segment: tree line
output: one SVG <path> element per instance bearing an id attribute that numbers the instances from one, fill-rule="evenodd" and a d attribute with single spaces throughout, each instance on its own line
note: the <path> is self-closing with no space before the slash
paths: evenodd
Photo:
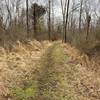
<path id="1" fill-rule="evenodd" d="M 26 0 L 26 2 L 22 0 L 2 0 L 0 6 L 0 28 L 1 38 L 4 37 L 8 36 L 8 38 L 22 38 L 24 37 L 29 38 L 31 37 L 40 39 L 41 38 L 51 40 L 55 40 L 60 39 L 64 42 L 75 42 L 78 40 L 82 42 L 82 38 L 84 42 L 85 41 L 91 40 L 89 39 L 92 38 L 92 40 L 99 40 L 100 38 L 100 8 L 95 6 L 98 4 L 100 4 L 99 0 L 96 0 L 96 4 L 93 0 L 93 3 L 90 2 L 91 0 L 67 0 L 47 0 L 44 6 L 42 2 L 42 4 L 39 4 L 40 1 L 30 0 Z M 60 12 L 61 12 L 60 16 L 57 16 L 56 9 L 60 8 Z M 58 3 L 58 5 L 55 4 Z"/>

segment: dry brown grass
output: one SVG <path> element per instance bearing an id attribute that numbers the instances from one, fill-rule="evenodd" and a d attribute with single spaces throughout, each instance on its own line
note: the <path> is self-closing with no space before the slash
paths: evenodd
<path id="1" fill-rule="evenodd" d="M 11 97 L 9 88 L 10 88 L 13 86 L 22 86 L 25 81 L 27 80 L 36 79 L 37 72 L 40 66 L 38 66 L 41 55 L 44 53 L 47 48 L 53 44 L 52 42 L 46 41 L 42 41 L 41 43 L 35 40 L 31 41 L 30 41 L 23 43 L 22 43 L 19 41 L 17 41 L 15 45 L 12 45 L 12 49 L 9 50 L 2 47 L 0 47 L 0 100 L 6 100 Z M 79 96 L 80 99 L 81 97 L 81 100 L 99 100 L 100 98 L 100 52 L 95 52 L 93 55 L 89 56 L 81 51 L 74 47 L 69 44 L 61 44 L 61 41 L 58 42 L 59 45 L 59 42 L 64 49 L 64 52 L 68 55 L 69 59 L 66 66 L 68 65 L 69 66 L 65 68 L 67 68 L 71 66 L 75 66 L 76 69 L 77 67 L 78 73 L 75 73 L 78 75 L 77 80 L 77 84 L 75 87 L 77 88 L 75 88 Z M 65 69 L 64 71 L 66 72 Z M 60 71 L 62 71 L 61 69 Z"/>
<path id="2" fill-rule="evenodd" d="M 17 41 L 15 45 L 12 44 L 12 48 L 10 49 L 5 49 L 2 47 L 0 47 L 0 100 L 1 100 L 2 97 L 3 96 L 5 97 L 8 96 L 9 93 L 8 88 L 13 86 L 16 85 L 20 85 L 23 81 L 24 79 L 25 81 L 26 76 L 29 77 L 31 77 L 31 74 L 37 69 L 38 65 L 36 65 L 37 61 L 39 61 L 41 55 L 44 51 L 50 44 L 48 41 L 45 41 L 41 42 L 41 43 L 35 40 L 31 41 L 25 43 L 21 43 L 20 41 Z M 4 98 L 2 100 L 5 100 Z"/>
<path id="3" fill-rule="evenodd" d="M 77 90 L 78 92 L 82 98 L 81 100 L 99 100 L 100 98 L 100 51 L 96 52 L 98 51 L 94 51 L 94 54 L 90 55 L 92 56 L 89 56 L 86 54 L 78 50 L 77 48 L 73 47 L 72 47 L 68 44 L 66 45 L 65 43 L 63 46 L 65 50 L 66 54 L 67 52 L 68 54 L 71 58 L 69 59 L 71 59 L 69 63 L 71 64 L 75 64 L 76 62 L 77 68 L 79 73 L 78 74 L 79 82 L 77 86 Z"/>

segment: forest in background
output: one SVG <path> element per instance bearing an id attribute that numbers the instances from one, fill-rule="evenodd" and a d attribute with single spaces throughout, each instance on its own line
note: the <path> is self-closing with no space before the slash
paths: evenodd
<path id="1" fill-rule="evenodd" d="M 100 0 L 1 0 L 0 3 L 0 100 L 100 100 Z"/>
<path id="2" fill-rule="evenodd" d="M 10 45 L 10 46 L 15 42 L 16 44 L 16 41 L 23 41 L 30 40 L 34 38 L 40 41 L 41 40 L 61 40 L 64 42 L 68 42 L 78 47 L 78 48 L 87 49 L 93 48 L 96 46 L 100 45 L 100 1 L 98 0 L 93 1 L 91 0 L 49 0 L 45 1 L 33 0 L 25 0 L 27 1 L 19 0 L 1 0 L 0 7 L 0 34 L 1 32 L 0 39 L 0 44 L 5 47 Z"/>

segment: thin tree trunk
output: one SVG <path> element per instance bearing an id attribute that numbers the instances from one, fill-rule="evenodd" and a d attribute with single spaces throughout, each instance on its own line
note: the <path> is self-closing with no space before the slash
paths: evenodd
<path id="1" fill-rule="evenodd" d="M 49 41 L 51 38 L 51 0 L 49 0 L 49 16 L 48 25 L 48 29 Z"/>
<path id="2" fill-rule="evenodd" d="M 27 37 L 29 37 L 29 20 L 28 17 L 29 19 L 28 14 L 28 0 L 26 0 L 26 18 L 27 30 Z"/>
<path id="3" fill-rule="evenodd" d="M 8 24 L 9 22 L 9 26 L 11 26 L 12 15 L 10 9 L 10 1 L 8 0 L 8 4 L 6 0 L 5 0 L 6 6 L 8 12 L 8 16 L 7 21 L 9 21 Z"/>
<path id="4" fill-rule="evenodd" d="M 67 12 L 66 16 L 65 29 L 65 39 L 64 41 L 66 44 L 67 40 L 67 28 L 68 22 L 69 12 L 69 8 L 70 0 L 68 0 L 67 7 Z"/>
<path id="5" fill-rule="evenodd" d="M 88 38 L 89 32 L 91 19 L 91 16 L 87 14 L 87 30 L 86 41 Z"/>
<path id="6" fill-rule="evenodd" d="M 61 6 L 63 19 L 63 29 L 62 33 L 63 31 L 62 38 L 62 42 L 64 42 L 65 36 L 65 21 L 66 17 L 65 19 L 66 13 L 67 0 L 65 2 L 65 4 L 63 4 L 63 0 L 61 0 Z"/>
<path id="7" fill-rule="evenodd" d="M 34 36 L 36 34 L 37 30 L 37 25 L 36 12 L 36 6 L 34 5 L 33 17 L 34 23 Z"/>
<path id="8" fill-rule="evenodd" d="M 81 22 L 82 18 L 82 12 L 83 0 L 81 0 L 80 3 L 81 3 L 80 6 L 80 10 L 79 23 L 79 32 L 81 32 L 81 24 L 82 20 Z"/>
<path id="9" fill-rule="evenodd" d="M 54 0 L 52 0 L 52 33 L 54 30 Z"/>

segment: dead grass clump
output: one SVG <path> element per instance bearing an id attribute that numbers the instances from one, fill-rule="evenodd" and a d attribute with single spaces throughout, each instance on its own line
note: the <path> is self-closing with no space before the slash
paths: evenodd
<path id="1" fill-rule="evenodd" d="M 100 73 L 99 75 L 100 71 L 99 69 L 100 65 L 100 61 L 99 57 L 100 59 L 100 54 L 99 54 L 100 52 L 97 53 L 96 51 L 95 55 L 92 55 L 91 57 L 84 53 L 78 50 L 76 49 L 78 48 L 73 47 L 68 44 L 64 44 L 63 47 L 66 53 L 68 53 L 68 54 L 70 58 L 69 62 L 67 63 L 73 65 L 75 65 L 73 66 L 77 68 L 77 81 L 76 90 L 78 95 L 81 100 L 99 100 L 100 98 Z"/>
<path id="2" fill-rule="evenodd" d="M 32 77 L 34 77 L 35 72 L 38 66 L 38 65 L 35 64 L 38 62 L 38 61 L 41 55 L 44 51 L 44 48 L 41 43 L 35 40 L 34 41 L 30 41 L 26 43 L 21 43 L 23 42 L 17 41 L 16 45 L 12 44 L 12 48 L 10 51 L 8 47 L 8 49 L 0 48 L 0 76 L 0 81 L 3 83 L 5 83 L 6 89 L 13 88 L 13 86 L 17 86 L 18 87 L 22 86 L 26 81 L 27 83 L 27 77 L 30 81 Z M 6 94 L 8 95 L 7 96 L 11 93 L 10 92 Z M 3 91 L 0 91 L 1 95 Z M 0 98 L 1 100 L 1 96 Z"/>

